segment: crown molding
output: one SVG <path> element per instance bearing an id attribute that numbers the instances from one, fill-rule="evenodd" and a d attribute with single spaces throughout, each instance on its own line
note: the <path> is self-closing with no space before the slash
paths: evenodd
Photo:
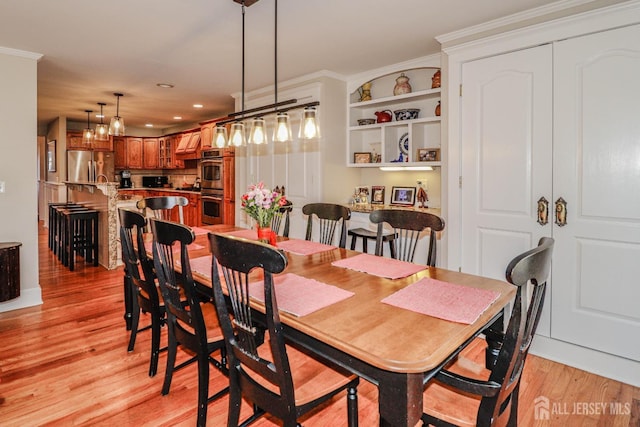
<path id="1" fill-rule="evenodd" d="M 38 61 L 43 57 L 43 54 L 36 53 L 27 51 L 4 47 L 0 46 L 0 54 L 4 54 L 12 56 L 21 57 Z"/>

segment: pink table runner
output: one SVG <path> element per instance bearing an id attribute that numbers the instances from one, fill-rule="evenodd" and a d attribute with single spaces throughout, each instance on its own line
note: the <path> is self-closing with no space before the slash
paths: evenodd
<path id="1" fill-rule="evenodd" d="M 328 245 L 310 241 L 298 239 L 291 239 L 283 241 L 277 243 L 277 247 L 286 251 L 300 255 L 310 255 L 321 252 L 332 250 L 336 248 L 335 246 Z"/>
<path id="2" fill-rule="evenodd" d="M 487 308 L 500 297 L 500 293 L 495 291 L 470 287 L 441 281 L 429 278 L 424 278 L 383 299 L 382 302 L 391 305 L 419 313 L 459 323 L 470 324 L 474 323 Z"/>
<path id="3" fill-rule="evenodd" d="M 191 259 L 190 260 L 191 271 L 194 273 L 197 273 L 207 278 L 211 278 L 212 258 L 211 254 L 197 258 Z"/>
<path id="4" fill-rule="evenodd" d="M 279 310 L 284 311 L 299 317 L 304 316 L 350 297 L 355 294 L 335 286 L 326 284 L 313 279 L 302 277 L 292 273 L 288 273 L 274 277 L 275 282 L 274 286 Z M 249 292 L 252 297 L 264 303 L 264 285 L 262 279 L 261 281 L 250 283 L 249 288 Z"/>
<path id="5" fill-rule="evenodd" d="M 393 279 L 402 278 L 414 274 L 427 268 L 426 266 L 411 263 L 394 259 L 377 256 L 369 254 L 361 254 L 356 256 L 332 262 L 333 266 L 351 269 L 381 277 Z"/>

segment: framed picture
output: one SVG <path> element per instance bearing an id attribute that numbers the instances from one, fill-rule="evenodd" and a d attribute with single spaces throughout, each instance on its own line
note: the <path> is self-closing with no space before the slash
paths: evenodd
<path id="1" fill-rule="evenodd" d="M 382 205 L 384 204 L 385 196 L 385 187 L 383 186 L 372 186 L 371 189 L 371 204 L 377 204 Z"/>
<path id="2" fill-rule="evenodd" d="M 355 152 L 354 155 L 354 163 L 358 164 L 367 163 L 371 163 L 372 161 L 372 154 L 369 152 Z"/>
<path id="3" fill-rule="evenodd" d="M 55 172 L 56 170 L 56 140 L 52 140 L 47 143 L 47 171 L 50 172 Z"/>
<path id="4" fill-rule="evenodd" d="M 417 155 L 418 161 L 436 161 L 440 160 L 440 150 L 438 149 L 418 149 L 417 151 Z"/>
<path id="5" fill-rule="evenodd" d="M 392 186 L 391 204 L 394 205 L 409 206 L 413 206 L 415 202 L 416 187 L 400 187 Z"/>
<path id="6" fill-rule="evenodd" d="M 369 202 L 369 194 L 370 196 L 369 187 L 367 186 L 359 186 L 354 188 L 354 202 L 357 204 L 368 204 Z"/>

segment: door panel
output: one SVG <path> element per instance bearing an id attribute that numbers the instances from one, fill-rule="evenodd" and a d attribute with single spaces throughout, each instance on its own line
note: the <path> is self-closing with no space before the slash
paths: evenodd
<path id="1" fill-rule="evenodd" d="M 541 236 L 551 236 L 551 222 L 543 226 L 537 223 L 537 202 L 542 196 L 551 201 L 552 193 L 552 92 L 552 48 L 550 44 L 529 49 L 465 63 L 462 70 L 463 94 L 461 101 L 462 165 L 461 214 L 462 234 L 462 271 L 504 280 L 506 266 L 513 257 L 535 246 Z M 549 336 L 549 299 L 548 294 L 537 333 Z"/>
<path id="2" fill-rule="evenodd" d="M 558 42 L 554 47 L 554 200 L 562 196 L 567 202 L 567 226 L 554 228 L 556 243 L 553 270 L 554 286 L 552 290 L 552 337 L 640 361 L 640 311 L 637 306 L 640 299 L 640 195 L 640 110 L 638 104 L 640 65 L 640 26 L 636 25 Z"/>

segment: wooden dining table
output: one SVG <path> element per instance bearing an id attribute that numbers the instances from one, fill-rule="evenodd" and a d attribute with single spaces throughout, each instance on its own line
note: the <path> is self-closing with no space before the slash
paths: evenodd
<path id="1" fill-rule="evenodd" d="M 284 272 L 308 278 L 352 292 L 352 296 L 300 317 L 281 310 L 280 316 L 286 336 L 289 340 L 375 384 L 379 391 L 380 426 L 413 426 L 419 421 L 423 408 L 423 386 L 453 357 L 501 314 L 503 309 L 515 297 L 515 288 L 506 282 L 448 270 L 426 266 L 418 272 L 403 278 L 391 279 L 332 265 L 333 262 L 360 255 L 360 252 L 335 247 L 331 249 L 309 255 L 301 255 L 285 251 L 289 263 Z M 467 287 L 494 291 L 500 294 L 477 319 L 469 324 L 445 320 L 380 302 L 385 298 L 424 278 L 430 278 Z M 193 269 L 194 259 L 210 256 L 207 234 L 203 229 L 216 233 L 238 232 L 238 228 L 222 225 L 197 228 L 195 242 L 188 247 L 194 279 L 204 293 L 210 292 L 212 284 L 210 273 L 205 268 Z M 254 305 L 257 311 L 263 310 L 262 302 L 256 301 Z"/>

